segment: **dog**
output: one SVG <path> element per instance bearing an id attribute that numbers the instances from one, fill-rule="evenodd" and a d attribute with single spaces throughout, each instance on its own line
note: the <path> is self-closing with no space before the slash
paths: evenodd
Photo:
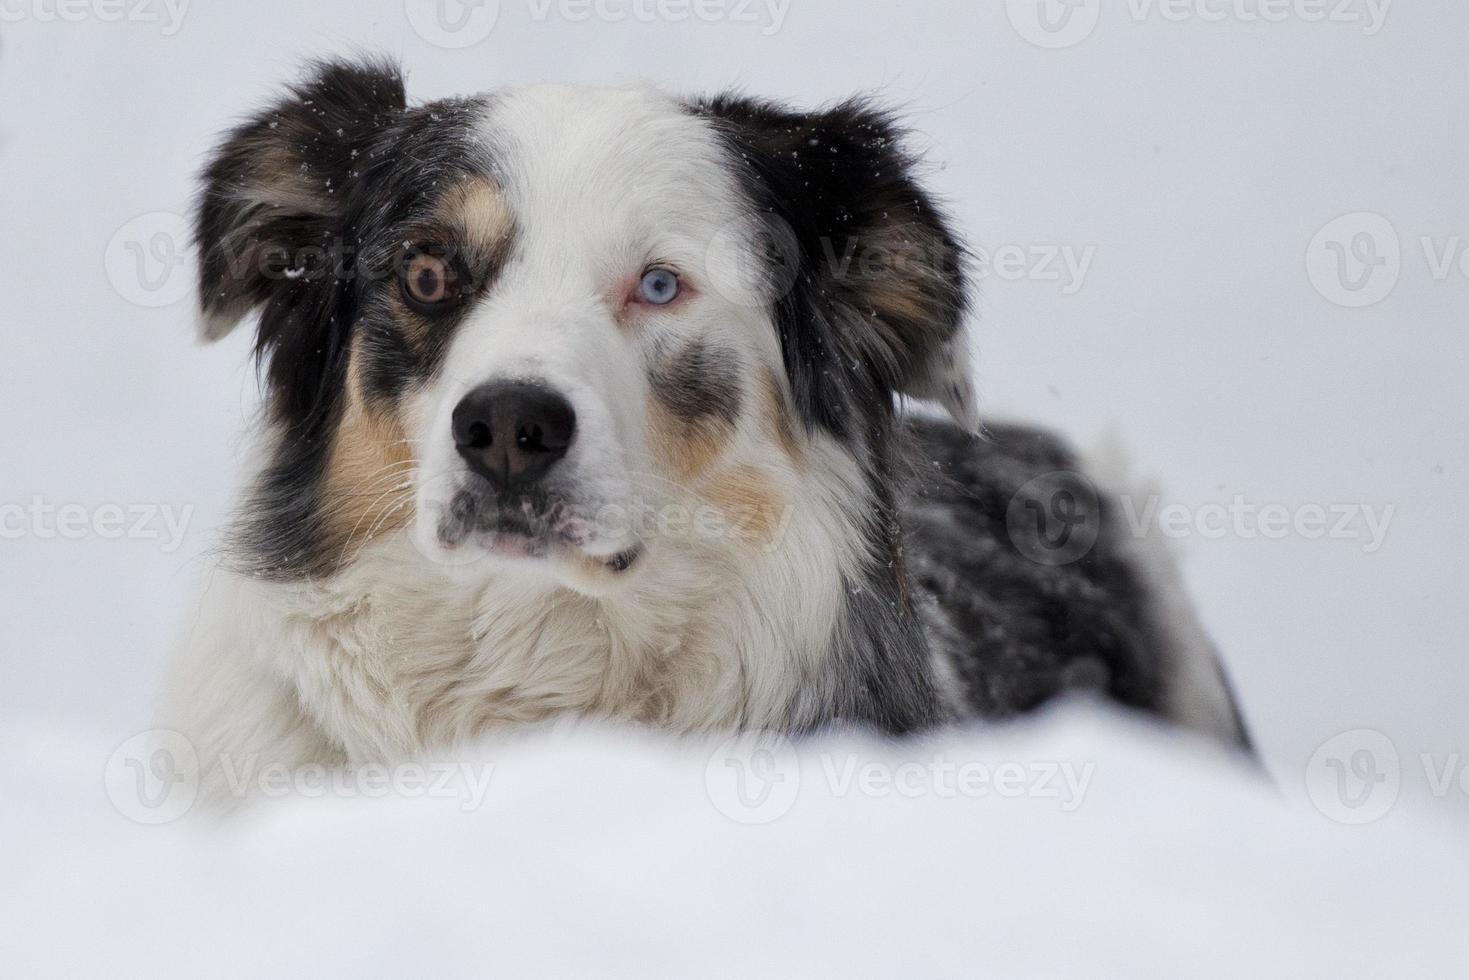
<path id="1" fill-rule="evenodd" d="M 320 61 L 274 104 L 228 133 L 204 169 L 195 222 L 202 337 L 214 341 L 253 315 L 265 397 L 252 480 L 170 682 L 170 718 L 196 745 L 206 775 L 226 755 L 297 765 L 397 761 L 551 718 L 601 718 L 687 734 L 860 726 L 895 736 L 971 719 L 1007 720 L 1067 694 L 1095 695 L 1241 747 L 1249 743 L 1223 670 L 1166 561 L 1146 553 L 1073 453 L 1052 435 L 1022 426 L 980 426 L 969 364 L 967 255 L 942 208 L 924 189 L 896 118 L 866 99 L 808 112 L 736 94 L 684 100 L 644 88 L 597 90 L 547 85 L 409 106 L 400 69 L 384 59 Z"/>

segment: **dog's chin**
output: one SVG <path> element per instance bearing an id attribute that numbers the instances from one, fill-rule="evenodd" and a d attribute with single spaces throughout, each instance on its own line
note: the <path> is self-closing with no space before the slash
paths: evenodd
<path id="1" fill-rule="evenodd" d="M 475 534 L 469 544 L 482 550 L 488 562 L 501 568 L 548 576 L 577 591 L 595 595 L 609 594 L 625 587 L 634 579 L 643 566 L 646 556 L 644 546 L 635 543 L 623 548 L 594 552 L 560 539 L 537 538 L 513 532 Z"/>
<path id="2" fill-rule="evenodd" d="M 425 556 L 455 579 L 473 583 L 487 583 L 500 576 L 516 576 L 523 580 L 541 580 L 550 585 L 560 585 L 591 596 L 610 596 L 626 589 L 639 577 L 648 560 L 648 546 L 636 541 L 600 547 L 582 546 L 552 535 L 538 536 L 510 531 L 474 531 L 447 539 L 437 528 L 422 526 L 414 528 L 414 537 Z"/>
<path id="3" fill-rule="evenodd" d="M 537 540 L 522 535 L 501 533 L 481 535 L 464 545 L 482 550 L 487 567 L 493 571 L 543 577 L 580 593 L 597 597 L 613 595 L 629 587 L 644 567 L 647 557 L 645 547 L 637 544 L 608 554 L 590 553 L 566 542 Z"/>

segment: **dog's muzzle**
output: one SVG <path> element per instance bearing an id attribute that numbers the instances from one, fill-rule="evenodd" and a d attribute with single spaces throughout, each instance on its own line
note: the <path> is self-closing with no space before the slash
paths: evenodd
<path id="1" fill-rule="evenodd" d="M 437 526 L 439 542 L 452 548 L 461 544 L 471 535 L 479 535 L 491 553 L 510 558 L 545 558 L 555 553 L 582 552 L 600 537 L 593 525 L 567 495 L 571 481 L 564 462 L 577 436 L 577 415 L 569 399 L 546 383 L 534 380 L 498 380 L 480 385 L 463 397 L 452 412 L 451 427 L 455 448 L 468 470 L 467 478 L 454 492 Z M 613 573 L 625 572 L 638 559 L 642 548 L 636 547 L 599 558 L 583 558 Z"/>

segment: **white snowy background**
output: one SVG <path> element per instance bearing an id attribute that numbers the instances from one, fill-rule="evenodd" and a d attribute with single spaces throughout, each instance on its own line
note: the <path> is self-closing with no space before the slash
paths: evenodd
<path id="1" fill-rule="evenodd" d="M 1176 4 L 1083 0 L 1068 33 L 1036 35 L 1034 3 L 890 3 L 825 0 L 502 1 L 471 9 L 464 32 L 436 30 L 433 0 L 165 4 L 140 0 L 2 0 L 0 17 L 0 619 L 0 976 L 538 975 L 1469 976 L 1469 765 L 1465 609 L 1469 196 L 1466 192 L 1469 7 L 1451 0 L 1271 0 L 1282 22 L 1263 20 L 1260 0 Z M 1187 516 L 1233 502 L 1390 513 L 1380 539 L 1359 519 L 1344 536 L 1186 533 L 1175 542 L 1193 595 L 1231 670 L 1270 784 L 1193 745 L 1166 743 L 1131 721 L 1073 708 L 1009 731 L 956 733 L 902 749 L 842 738 L 802 751 L 790 811 L 751 826 L 731 818 L 711 782 L 718 751 L 626 733 L 576 730 L 483 749 L 496 768 L 484 800 L 290 800 L 223 830 L 140 824 L 109 801 L 103 774 L 113 750 L 149 727 L 160 672 L 238 484 L 241 437 L 258 400 L 245 331 L 212 348 L 192 341 L 187 257 L 167 251 L 204 156 L 224 128 L 273 93 L 309 57 L 360 48 L 400 56 L 415 100 L 549 79 L 601 84 L 646 80 L 683 93 L 737 86 L 811 105 L 865 91 L 903 107 L 927 151 L 930 182 L 980 249 L 1091 257 L 1084 278 L 1027 263 L 985 278 L 976 326 L 979 379 L 991 415 L 1046 421 L 1087 447 L 1114 435 Z M 830 762 L 860 758 L 881 772 L 936 759 L 1096 768 L 1074 810 L 1038 793 L 952 797 L 931 782 L 911 797 L 832 781 Z M 1335 281 L 1335 241 L 1363 291 Z M 1397 264 L 1353 265 L 1398 244 Z M 67 533 L 45 507 L 84 515 Z M 176 541 L 160 512 L 185 521 Z"/>

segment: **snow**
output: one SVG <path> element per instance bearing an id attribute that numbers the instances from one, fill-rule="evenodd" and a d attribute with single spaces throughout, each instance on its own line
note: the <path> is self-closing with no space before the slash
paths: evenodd
<path id="1" fill-rule="evenodd" d="M 256 3 L 121 6 L 169 13 L 164 22 L 41 19 L 49 3 L 9 3 L 0 60 L 0 269 L 6 299 L 0 313 L 0 727 L 2 735 L 0 974 L 4 976 L 537 973 L 1091 976 L 1461 976 L 1466 877 L 1463 579 L 1469 416 L 1464 268 L 1450 259 L 1468 242 L 1466 4 L 1394 3 L 1379 33 L 1340 23 L 1132 20 L 1109 3 L 1093 37 L 1067 50 L 1041 50 L 1016 36 L 1003 3 L 910 5 L 800 0 L 766 23 L 535 20 L 521 0 L 502 0 L 490 35 L 466 48 L 426 41 L 419 0 Z M 987 276 L 976 331 L 985 411 L 1049 422 L 1087 446 L 1114 432 L 1171 504 L 1206 505 L 1396 507 L 1381 541 L 1187 532 L 1176 542 L 1204 620 L 1229 663 L 1275 791 L 1217 761 L 1103 717 L 1069 714 L 1016 732 L 955 735 L 950 750 L 969 759 L 1095 759 L 1096 779 L 1075 813 L 1048 800 L 827 798 L 813 776 L 788 814 L 767 825 L 741 826 L 710 806 L 703 760 L 645 736 L 578 733 L 501 748 L 484 806 L 461 813 L 455 800 L 291 800 L 222 830 L 134 824 L 107 801 L 102 773 L 115 750 L 149 728 L 160 672 L 240 481 L 241 434 L 258 403 L 244 330 L 207 349 L 195 344 L 182 218 L 207 147 L 310 56 L 366 47 L 402 57 L 414 99 L 550 78 L 598 84 L 647 79 L 679 92 L 739 86 L 812 104 L 874 89 L 907 112 L 956 221 L 990 256 L 1093 255 L 1086 272 Z M 1385 216 L 1401 240 L 1401 281 L 1376 305 L 1347 309 L 1312 288 L 1313 242 L 1337 218 L 1363 211 Z M 128 272 L 146 258 L 157 289 Z"/>
<path id="2" fill-rule="evenodd" d="M 36 733 L 6 739 L 0 759 L 0 834 L 7 843 L 0 927 L 7 977 L 627 976 L 1240 978 L 1453 977 L 1469 969 L 1461 928 L 1469 908 L 1469 846 L 1455 829 L 1412 815 L 1370 830 L 1338 828 L 1285 802 L 1260 776 L 1200 745 L 1168 740 L 1134 722 L 1078 706 L 1011 730 L 961 732 L 897 747 L 850 735 L 784 748 L 766 774 L 782 796 L 775 806 L 728 794 L 729 747 L 712 742 L 679 745 L 647 734 L 582 727 L 539 733 L 459 754 L 455 763 L 491 774 L 480 804 L 467 791 L 364 798 L 348 788 L 268 802 L 217 827 L 192 811 L 162 827 L 133 823 L 103 795 L 95 763 L 107 745 Z M 1005 766 L 1042 775 L 1061 766 L 1092 774 L 1079 798 L 1051 794 L 1049 781 L 1003 777 Z"/>

